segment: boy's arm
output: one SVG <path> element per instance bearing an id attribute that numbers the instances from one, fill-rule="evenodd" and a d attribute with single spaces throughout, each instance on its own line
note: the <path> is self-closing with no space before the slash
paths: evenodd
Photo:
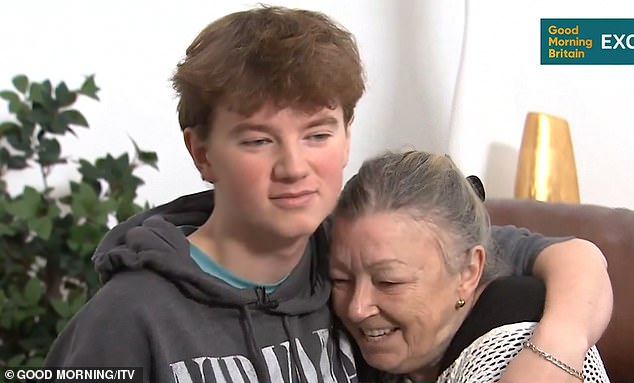
<path id="1" fill-rule="evenodd" d="M 578 370 L 582 368 L 584 356 L 589 348 L 596 343 L 607 326 L 612 312 L 612 290 L 607 271 L 605 258 L 599 249 L 591 242 L 579 239 L 546 238 L 537 234 L 513 228 L 519 232 L 513 234 L 510 227 L 494 230 L 494 237 L 504 254 L 513 260 L 516 272 L 531 272 L 535 276 L 543 280 L 546 286 L 546 300 L 543 316 L 532 338 L 532 342 L 540 348 Z M 579 382 L 576 378 L 529 350 L 524 349 L 511 363 L 502 376 L 500 382 Z"/>
<path id="2" fill-rule="evenodd" d="M 117 305 L 103 296 L 100 291 L 75 315 L 59 335 L 49 350 L 43 366 L 48 367 L 143 367 L 143 382 L 150 381 L 151 365 L 150 346 L 145 333 L 134 315 L 121 303 L 126 297 L 120 297 L 120 301 Z M 107 285 L 101 289 L 106 290 Z"/>

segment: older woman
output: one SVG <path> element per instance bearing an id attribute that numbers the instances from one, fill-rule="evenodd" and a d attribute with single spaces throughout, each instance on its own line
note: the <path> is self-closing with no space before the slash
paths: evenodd
<path id="1" fill-rule="evenodd" d="M 370 366 L 385 372 L 376 379 L 385 381 L 495 382 L 512 358 L 525 348 L 544 360 L 545 366 L 554 366 L 562 371 L 562 378 L 572 377 L 589 382 L 607 382 L 608 378 L 596 349 L 592 347 L 586 355 L 582 371 L 557 358 L 531 342 L 531 335 L 542 314 L 544 301 L 544 285 L 535 279 L 523 277 L 502 277 L 509 274 L 491 246 L 489 218 L 484 205 L 469 183 L 448 157 L 413 151 L 388 154 L 367 161 L 345 188 L 335 213 L 335 224 L 330 272 L 333 283 L 333 299 L 335 311 L 358 345 L 363 357 Z"/>

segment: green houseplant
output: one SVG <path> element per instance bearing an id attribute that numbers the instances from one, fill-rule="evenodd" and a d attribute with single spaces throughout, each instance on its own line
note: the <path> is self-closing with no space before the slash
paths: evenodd
<path id="1" fill-rule="evenodd" d="M 88 128 L 88 123 L 82 113 L 73 107 L 78 97 L 89 97 L 98 101 L 98 89 L 92 76 L 87 77 L 79 89 L 71 90 L 63 81 L 54 87 L 49 80 L 38 82 L 31 81 L 23 75 L 12 78 L 15 89 L 0 91 L 0 98 L 5 100 L 11 119 L 0 123 L 0 366 L 40 366 L 50 346 L 60 330 L 98 288 L 99 283 L 90 258 L 98 243 L 108 229 L 108 224 L 120 222 L 143 208 L 136 203 L 138 187 L 144 183 L 135 173 L 139 166 L 148 165 L 156 168 L 157 153 L 140 150 L 134 141 L 135 154 L 132 158 L 126 153 L 116 156 L 108 154 L 94 160 L 63 157 L 59 137 L 75 134 L 73 130 L 79 127 Z M 26 185 L 20 193 L 12 195 L 8 189 L 7 174 L 18 175 L 28 169 L 38 169 L 42 182 L 36 186 Z M 74 166 L 80 176 L 62 185 L 50 185 L 49 180 L 50 172 L 58 166 Z"/>

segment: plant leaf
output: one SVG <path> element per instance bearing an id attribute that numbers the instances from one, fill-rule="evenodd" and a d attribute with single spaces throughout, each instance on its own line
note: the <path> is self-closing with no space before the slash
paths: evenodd
<path id="1" fill-rule="evenodd" d="M 135 214 L 140 212 L 141 208 L 139 205 L 135 204 L 133 200 L 124 198 L 119 200 L 119 205 L 116 213 L 116 217 L 120 222 L 125 220 Z"/>
<path id="2" fill-rule="evenodd" d="M 69 319 L 65 318 L 61 318 L 60 320 L 59 318 L 56 324 L 56 329 L 57 333 L 60 333 L 66 325 L 68 323 Z"/>
<path id="3" fill-rule="evenodd" d="M 8 225 L 1 223 L 0 224 L 0 236 L 10 235 L 8 236 L 10 236 L 14 234 L 15 232 L 15 227 L 12 225 Z M 0 304 L 0 313 L 2 310 L 2 308 Z"/>
<path id="4" fill-rule="evenodd" d="M 35 82 L 30 85 L 29 98 L 31 101 L 42 104 L 44 103 L 44 95 L 46 91 L 45 90 L 42 84 Z"/>
<path id="5" fill-rule="evenodd" d="M 0 91 L 0 98 L 4 99 L 10 102 L 11 103 L 20 101 L 20 98 L 17 93 L 7 90 L 3 90 L 5 91 Z"/>
<path id="6" fill-rule="evenodd" d="M 22 219 L 27 219 L 35 218 L 38 210 L 40 206 L 41 200 L 39 193 L 33 188 L 27 185 L 20 196 L 7 204 L 7 211 L 11 214 Z"/>
<path id="7" fill-rule="evenodd" d="M 59 107 L 58 103 L 53 99 L 52 95 L 52 91 L 50 81 L 47 80 L 41 83 L 34 82 L 30 84 L 29 93 L 26 100 L 32 101 L 33 109 L 41 108 L 48 112 L 56 111 Z"/>
<path id="8" fill-rule="evenodd" d="M 83 177 L 87 180 L 92 181 L 96 180 L 101 177 L 103 177 L 103 172 L 88 161 L 84 159 L 80 159 L 79 162 L 80 166 L 78 170 Z"/>
<path id="9" fill-rule="evenodd" d="M 61 119 L 67 123 L 80 126 L 87 127 L 89 126 L 87 121 L 81 112 L 74 109 L 64 111 L 59 115 Z"/>
<path id="10" fill-rule="evenodd" d="M 2 136 L 9 132 L 19 132 L 21 128 L 20 125 L 16 124 L 17 123 L 10 122 L 6 122 L 0 123 L 0 136 Z"/>
<path id="11" fill-rule="evenodd" d="M 11 153 L 4 147 L 0 147 L 0 166 L 1 166 L 7 162 L 11 156 Z M 0 200 L 0 203 L 2 203 L 2 200 Z"/>
<path id="12" fill-rule="evenodd" d="M 70 91 L 65 83 L 61 82 L 55 89 L 55 97 L 57 101 L 61 107 L 66 107 L 73 104 L 76 100 L 76 94 Z"/>
<path id="13" fill-rule="evenodd" d="M 39 217 L 31 219 L 28 222 L 29 229 L 36 233 L 38 236 L 44 240 L 49 240 L 53 227 L 53 221 L 47 216 L 43 217 Z"/>
<path id="14" fill-rule="evenodd" d="M 69 306 L 71 311 L 73 314 L 80 310 L 82 308 L 86 301 L 86 296 L 82 294 L 80 294 L 72 300 Z"/>
<path id="15" fill-rule="evenodd" d="M 72 201 L 71 206 L 73 212 L 76 217 L 82 217 L 89 218 L 95 210 L 95 206 L 99 203 L 97 194 L 94 190 L 89 184 L 83 182 L 78 185 L 78 189 L 74 192 Z"/>
<path id="16" fill-rule="evenodd" d="M 63 318 L 69 318 L 73 313 L 71 312 L 69 303 L 60 299 L 51 298 L 49 301 L 54 310 Z"/>
<path id="17" fill-rule="evenodd" d="M 27 162 L 26 157 L 17 155 L 10 157 L 7 161 L 7 167 L 10 169 L 16 170 L 20 170 L 25 168 L 29 166 Z"/>
<path id="18" fill-rule="evenodd" d="M 89 75 L 91 76 L 87 76 L 78 93 L 85 95 L 92 98 L 96 100 L 99 100 L 97 94 L 100 89 L 96 86 L 94 79 L 94 75 Z"/>
<path id="19" fill-rule="evenodd" d="M 38 162 L 43 166 L 48 166 L 60 162 L 61 147 L 57 139 L 41 139 L 38 149 Z"/>
<path id="20" fill-rule="evenodd" d="M 39 104 L 35 104 L 31 112 L 30 119 L 35 123 L 39 124 L 43 126 L 45 130 L 51 130 L 50 128 L 51 122 L 54 118 L 51 113 L 51 112 L 47 110 Z"/>
<path id="21" fill-rule="evenodd" d="M 136 155 L 139 161 L 156 169 L 159 170 L 157 165 L 158 157 L 155 151 L 145 151 L 141 150 L 135 141 L 132 138 L 131 140 L 135 149 Z"/>
<path id="22" fill-rule="evenodd" d="M 17 90 L 21 92 L 23 94 L 25 94 L 28 88 L 29 82 L 27 76 L 23 75 L 18 75 L 13 78 L 13 84 Z"/>
<path id="23" fill-rule="evenodd" d="M 22 130 L 17 131 L 13 131 L 7 132 L 4 136 L 9 144 L 15 149 L 24 152 L 29 152 L 31 148 L 31 137 L 27 135 L 23 134 Z"/>
<path id="24" fill-rule="evenodd" d="M 32 306 L 36 304 L 40 299 L 42 295 L 43 291 L 40 280 L 36 278 L 31 278 L 26 285 L 24 291 L 24 296 L 27 303 Z"/>
<path id="25" fill-rule="evenodd" d="M 50 132 L 56 134 L 64 134 L 69 131 L 71 130 L 68 124 L 69 124 L 65 119 L 64 117 L 59 114 L 56 114 L 52 119 L 49 126 Z"/>
<path id="26" fill-rule="evenodd" d="M 38 368 L 43 366 L 45 360 L 43 357 L 39 356 L 36 356 L 31 358 L 23 365 L 26 367 L 34 368 Z"/>
<path id="27" fill-rule="evenodd" d="M 17 115 L 19 121 L 20 119 L 21 121 L 21 113 L 27 113 L 27 117 L 29 115 L 28 113 L 30 110 L 30 106 L 24 102 L 20 100 L 14 100 L 16 101 L 11 101 L 9 104 L 9 111 L 12 113 Z"/>
<path id="28" fill-rule="evenodd" d="M 103 237 L 104 233 L 107 228 L 87 222 L 82 225 L 75 225 L 71 227 L 67 243 L 70 249 L 81 254 L 92 254 L 97 246 L 99 240 Z"/>
<path id="29" fill-rule="evenodd" d="M 44 88 L 45 92 L 47 95 L 51 95 L 52 93 L 52 85 L 50 81 L 51 80 L 46 79 L 41 83 Z"/>
<path id="30" fill-rule="evenodd" d="M 58 207 L 56 203 L 51 203 L 47 205 L 47 216 L 52 220 L 58 217 L 61 211 L 59 207 Z"/>
<path id="31" fill-rule="evenodd" d="M 25 355 L 21 354 L 19 354 L 12 357 L 8 360 L 6 365 L 9 366 L 13 367 L 17 367 L 21 366 L 21 364 L 25 359 Z"/>

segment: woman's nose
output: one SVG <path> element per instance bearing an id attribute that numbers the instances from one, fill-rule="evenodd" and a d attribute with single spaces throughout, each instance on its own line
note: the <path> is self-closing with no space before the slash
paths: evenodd
<path id="1" fill-rule="evenodd" d="M 371 316 L 378 314 L 379 310 L 376 301 L 375 303 L 374 290 L 369 283 L 361 282 L 356 284 L 353 291 L 348 309 L 348 316 L 351 321 L 356 322 L 360 322 Z"/>

